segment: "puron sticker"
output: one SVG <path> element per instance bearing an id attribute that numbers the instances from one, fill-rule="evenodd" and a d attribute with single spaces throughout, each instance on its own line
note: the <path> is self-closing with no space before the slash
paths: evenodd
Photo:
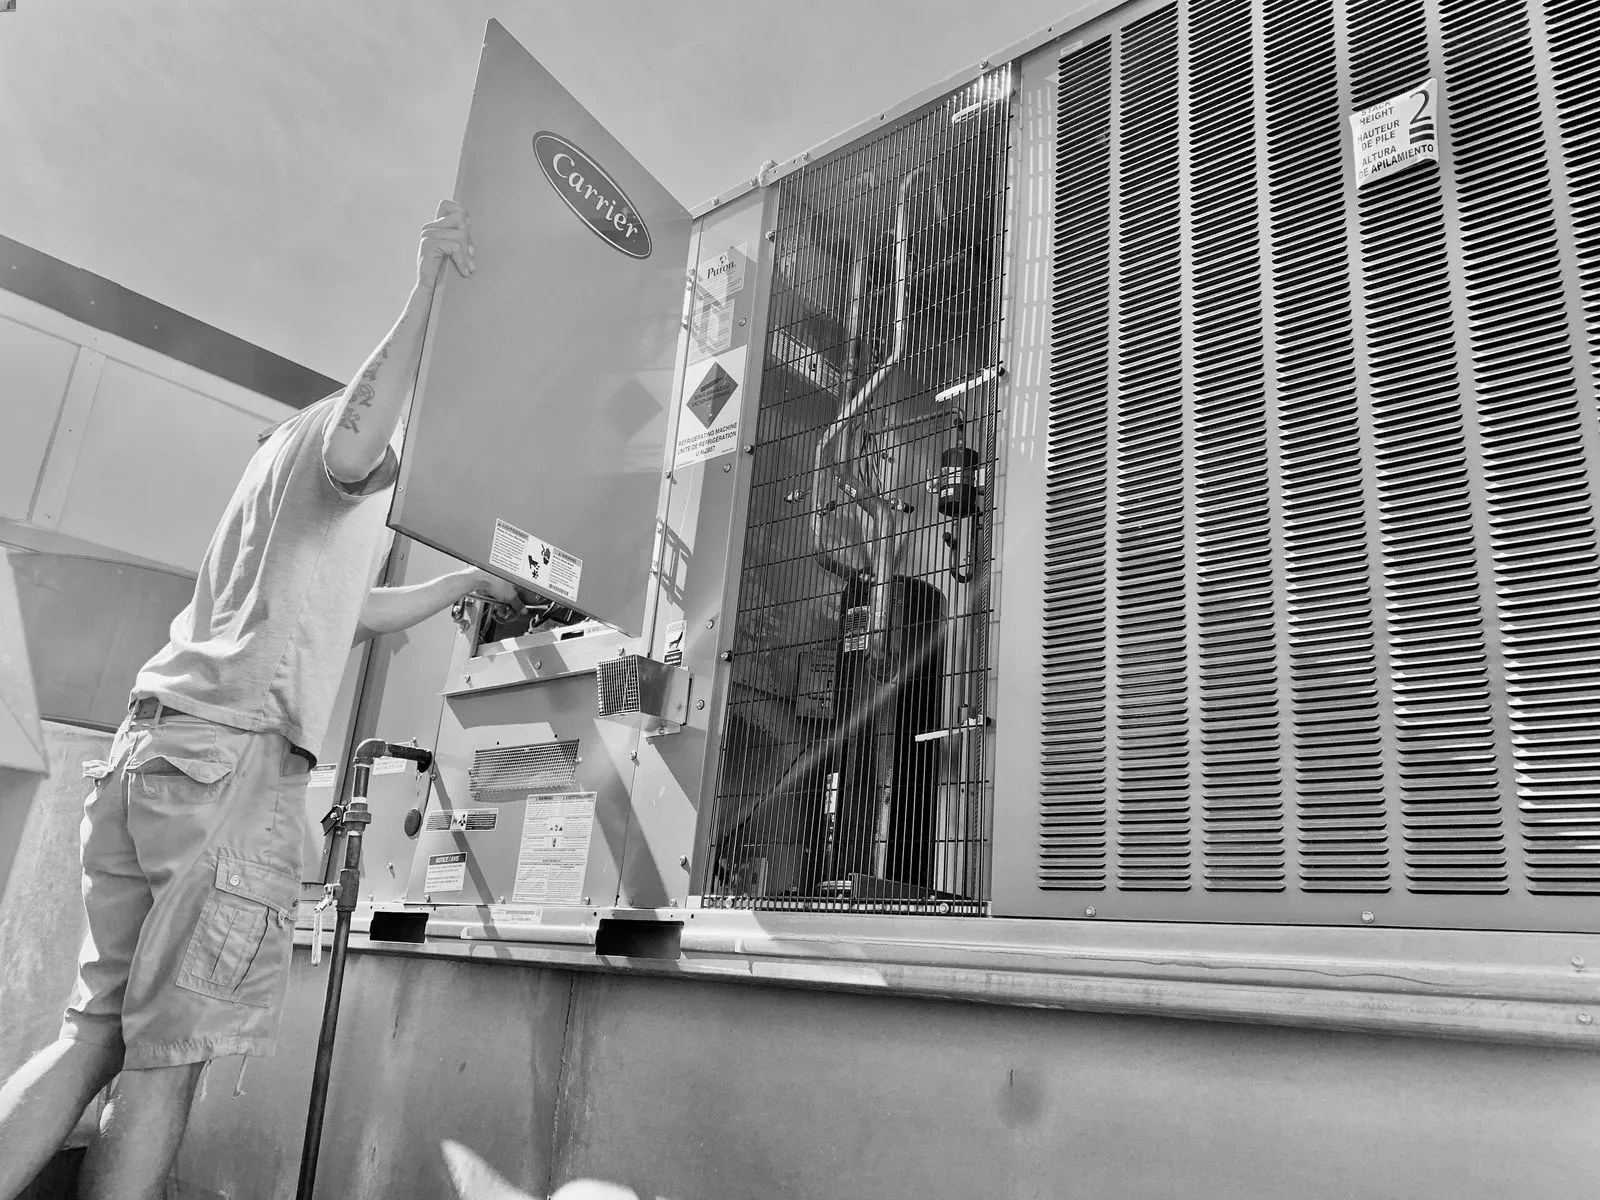
<path id="1" fill-rule="evenodd" d="M 577 601 L 583 563 L 582 559 L 503 520 L 496 519 L 489 557 L 490 565 L 573 602 Z"/>

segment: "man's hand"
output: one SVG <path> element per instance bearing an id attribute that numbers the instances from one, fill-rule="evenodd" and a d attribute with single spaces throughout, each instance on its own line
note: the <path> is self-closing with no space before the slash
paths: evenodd
<path id="1" fill-rule="evenodd" d="M 474 269 L 469 217 L 464 207 L 455 201 L 447 199 L 440 202 L 436 219 L 424 225 L 418 253 L 418 284 L 428 290 L 436 286 L 447 258 L 464 278 L 471 275 Z"/>
<path id="2" fill-rule="evenodd" d="M 498 576 L 485 571 L 476 571 L 469 591 L 489 596 L 499 603 L 512 605 L 520 611 L 524 606 L 520 593 L 516 586 Z"/>

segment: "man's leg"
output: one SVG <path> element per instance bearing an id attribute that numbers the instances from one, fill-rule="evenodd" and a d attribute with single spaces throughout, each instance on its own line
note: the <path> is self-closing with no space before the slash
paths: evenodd
<path id="1" fill-rule="evenodd" d="M 121 1048 L 64 1038 L 40 1051 L 0 1087 L 0 1200 L 11 1200 L 42 1170 L 64 1141 L 93 1097 L 114 1076 L 121 1062 Z"/>
<path id="2" fill-rule="evenodd" d="M 177 1066 L 127 1070 L 118 1075 L 101 1116 L 99 1136 L 90 1146 L 80 1177 L 78 1193 L 82 1200 L 160 1200 L 188 1120 L 196 1085 L 205 1063 L 194 1063 Z"/>

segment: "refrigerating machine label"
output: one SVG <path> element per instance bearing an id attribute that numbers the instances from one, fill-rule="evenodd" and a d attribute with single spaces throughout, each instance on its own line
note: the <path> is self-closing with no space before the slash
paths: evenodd
<path id="1" fill-rule="evenodd" d="M 465 852 L 429 855 L 423 890 L 425 894 L 457 892 L 464 888 L 467 856 Z"/>
<path id="2" fill-rule="evenodd" d="M 738 443 L 739 403 L 734 399 L 741 382 L 737 375 L 743 371 L 744 353 L 742 349 L 712 360 L 696 374 L 696 368 L 691 367 L 686 374 L 682 410 L 679 414 L 674 466 L 680 468 L 734 451 Z"/>
<path id="3" fill-rule="evenodd" d="M 528 796 L 512 900 L 514 904 L 580 905 L 597 797 L 594 791 Z"/>
<path id="4" fill-rule="evenodd" d="M 491 565 L 573 602 L 577 601 L 583 563 L 582 559 L 559 548 L 502 520 L 497 519 L 491 544 L 489 559 Z"/>
<path id="5" fill-rule="evenodd" d="M 1438 81 L 1431 78 L 1418 87 L 1393 98 L 1357 111 L 1350 116 L 1358 187 L 1419 163 L 1438 160 Z"/>
<path id="6" fill-rule="evenodd" d="M 307 788 L 329 788 L 333 787 L 337 777 L 338 763 L 331 763 L 317 766 L 309 773 Z"/>

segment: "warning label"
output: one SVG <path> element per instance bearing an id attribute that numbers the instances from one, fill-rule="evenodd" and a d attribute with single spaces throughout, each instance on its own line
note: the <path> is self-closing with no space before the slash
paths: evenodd
<path id="1" fill-rule="evenodd" d="M 467 856 L 465 852 L 429 855 L 423 890 L 425 894 L 457 892 L 464 888 Z"/>
<path id="2" fill-rule="evenodd" d="M 685 378 L 685 398 L 679 420 L 674 466 L 678 468 L 731 452 L 738 443 L 738 404 L 735 399 L 739 386 L 745 355 L 741 350 L 712 361 L 697 374 L 692 366 Z"/>
<path id="3" fill-rule="evenodd" d="M 667 624 L 663 662 L 670 666 L 682 665 L 684 649 L 684 637 L 686 629 L 686 621 L 678 620 Z"/>
<path id="4" fill-rule="evenodd" d="M 583 563 L 582 559 L 563 550 L 502 520 L 496 519 L 488 563 L 570 601 L 577 601 Z"/>
<path id="5" fill-rule="evenodd" d="M 588 859 L 597 792 L 528 795 L 512 900 L 514 904 L 576 905 L 582 902 L 582 890 Z"/>
<path id="6" fill-rule="evenodd" d="M 1438 157 L 1438 89 L 1436 79 L 1430 79 L 1419 87 L 1388 100 L 1353 113 L 1350 118 L 1357 183 L 1358 187 L 1422 162 L 1436 162 Z"/>

